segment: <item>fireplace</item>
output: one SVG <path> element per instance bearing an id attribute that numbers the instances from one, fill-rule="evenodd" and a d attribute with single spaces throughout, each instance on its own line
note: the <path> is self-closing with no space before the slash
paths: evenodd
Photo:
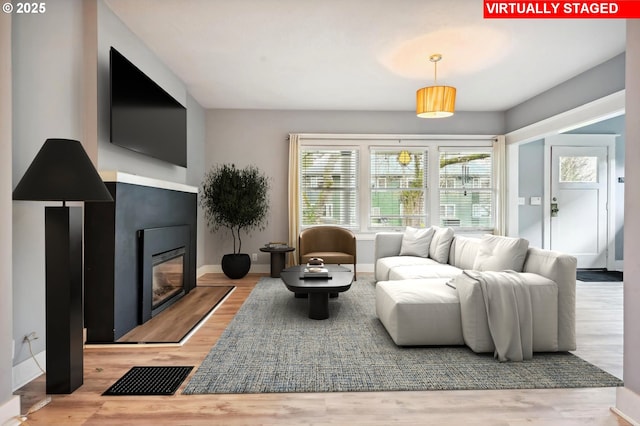
<path id="1" fill-rule="evenodd" d="M 156 254 L 152 256 L 152 305 L 151 316 L 154 316 L 185 294 L 184 285 L 184 265 L 185 246 L 167 252 Z"/>
<path id="2" fill-rule="evenodd" d="M 185 281 L 188 266 L 190 241 L 189 226 L 172 226 L 139 230 L 138 235 L 139 240 L 140 290 L 139 324 L 142 324 L 173 304 L 186 294 Z"/>

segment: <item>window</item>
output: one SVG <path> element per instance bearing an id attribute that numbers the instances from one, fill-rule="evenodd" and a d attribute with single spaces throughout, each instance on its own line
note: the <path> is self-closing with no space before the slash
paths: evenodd
<path id="1" fill-rule="evenodd" d="M 426 163 L 427 155 L 425 149 L 405 150 L 395 150 L 380 148 L 371 148 L 370 153 L 370 179 L 371 183 L 370 196 L 371 209 L 372 213 L 369 223 L 369 228 L 416 226 L 423 226 L 427 223 L 426 206 Z M 379 185 L 380 180 L 386 182 L 385 186 Z M 403 162 L 399 161 L 401 151 L 403 155 Z"/>
<path id="2" fill-rule="evenodd" d="M 454 227 L 459 231 L 490 231 L 494 228 L 496 199 L 493 158 L 494 139 L 488 137 L 480 139 L 448 138 L 435 139 L 411 137 L 406 140 L 389 139 L 380 134 L 367 137 L 363 135 L 314 135 L 300 143 L 298 168 L 300 228 L 317 225 L 330 224 L 346 227 L 358 232 L 377 232 L 383 230 L 402 230 L 405 226 L 423 227 L 433 225 Z"/>
<path id="3" fill-rule="evenodd" d="M 439 200 L 441 208 L 440 213 L 440 226 L 456 226 L 474 228 L 487 228 L 493 226 L 493 208 L 494 192 L 492 186 L 492 154 L 490 149 L 484 150 L 443 149 L 440 153 L 439 169 L 440 183 Z M 443 212 L 442 206 L 446 208 Z M 456 182 L 452 186 L 451 182 Z"/>
<path id="4" fill-rule="evenodd" d="M 568 182 L 593 183 L 597 182 L 598 174 L 598 157 L 578 156 L 574 156 L 570 157 L 559 157 L 560 172 L 559 174 L 560 178 L 559 181 L 563 183 Z"/>
<path id="5" fill-rule="evenodd" d="M 441 204 L 440 207 L 440 217 L 443 218 L 455 218 L 456 216 L 456 205 L 454 204 Z"/>
<path id="6" fill-rule="evenodd" d="M 358 167 L 358 151 L 354 149 L 319 149 L 303 147 L 300 152 L 300 202 L 302 226 L 309 226 L 321 224 L 331 224 L 354 228 L 358 225 L 357 181 Z"/>

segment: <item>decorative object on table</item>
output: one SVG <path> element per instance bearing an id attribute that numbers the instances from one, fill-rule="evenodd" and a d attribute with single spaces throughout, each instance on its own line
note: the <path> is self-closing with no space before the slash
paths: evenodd
<path id="1" fill-rule="evenodd" d="M 323 258 L 313 257 L 308 260 L 306 267 L 303 268 L 303 272 L 300 277 L 302 279 L 315 278 L 319 278 L 330 279 L 331 277 L 329 269 L 325 267 Z"/>
<path id="2" fill-rule="evenodd" d="M 82 246 L 82 207 L 66 207 L 66 201 L 114 201 L 79 141 L 66 139 L 47 139 L 13 192 L 13 200 L 62 201 L 62 206 L 45 206 L 46 311 L 46 393 L 51 394 L 71 393 L 83 384 L 83 371 Z"/>
<path id="3" fill-rule="evenodd" d="M 281 242 L 270 242 L 260 249 L 261 252 L 265 252 L 270 253 L 270 275 L 272 278 L 276 278 L 280 277 L 280 272 L 284 269 L 285 265 L 285 258 L 286 254 L 295 250 L 295 248 L 288 246 L 288 244 Z"/>
<path id="4" fill-rule="evenodd" d="M 270 242 L 266 244 L 265 243 L 265 248 L 274 249 L 289 248 L 289 245 L 285 242 Z"/>
<path id="5" fill-rule="evenodd" d="M 222 269 L 226 276 L 232 279 L 238 279 L 244 277 L 249 271 L 251 264 L 251 260 L 248 254 L 241 252 L 242 246 L 241 231 L 264 230 L 267 223 L 267 216 L 269 209 L 269 201 L 267 195 L 269 187 L 269 180 L 256 166 L 248 166 L 241 169 L 232 164 L 214 165 L 205 176 L 202 186 L 201 203 L 209 226 L 214 232 L 224 227 L 230 229 L 233 239 L 233 253 L 224 255 L 222 261 Z"/>
<path id="6" fill-rule="evenodd" d="M 324 259 L 317 257 L 313 257 L 309 259 L 307 263 L 308 266 L 316 266 L 320 267 L 324 266 Z"/>

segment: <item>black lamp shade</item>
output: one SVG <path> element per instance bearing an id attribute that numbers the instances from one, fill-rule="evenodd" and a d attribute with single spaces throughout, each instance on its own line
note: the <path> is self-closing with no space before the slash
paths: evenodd
<path id="1" fill-rule="evenodd" d="M 47 139 L 13 192 L 13 200 L 60 201 L 113 201 L 109 192 L 80 142 L 75 140 L 65 139 Z"/>

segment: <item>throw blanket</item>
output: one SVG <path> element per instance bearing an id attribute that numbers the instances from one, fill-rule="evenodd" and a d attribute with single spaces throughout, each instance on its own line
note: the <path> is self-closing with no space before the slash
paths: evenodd
<path id="1" fill-rule="evenodd" d="M 522 281 L 517 273 L 513 271 L 489 272 L 470 271 L 463 271 L 468 276 L 480 284 L 486 308 L 489 330 L 496 349 L 494 355 L 500 361 L 521 361 L 525 359 L 531 359 L 533 355 L 533 325 L 531 299 L 529 289 Z"/>

